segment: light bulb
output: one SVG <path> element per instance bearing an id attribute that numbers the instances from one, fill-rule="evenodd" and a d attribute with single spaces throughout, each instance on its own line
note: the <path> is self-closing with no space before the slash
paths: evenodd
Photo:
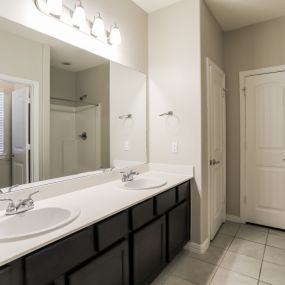
<path id="1" fill-rule="evenodd" d="M 86 16 L 85 11 L 82 5 L 81 1 L 78 1 L 75 8 L 72 18 L 73 25 L 77 27 L 81 27 L 81 28 L 85 26 L 86 24 Z"/>
<path id="2" fill-rule="evenodd" d="M 47 3 L 47 8 L 49 13 L 56 16 L 61 16 L 62 12 L 63 4 L 62 5 L 62 0 L 48 0 Z"/>
<path id="3" fill-rule="evenodd" d="M 94 22 L 92 28 L 92 33 L 95 37 L 99 39 L 99 40 L 106 41 L 106 34 L 105 25 L 103 20 L 100 14 L 96 17 L 95 16 Z"/>
<path id="4" fill-rule="evenodd" d="M 121 36 L 120 30 L 119 29 L 117 25 L 116 25 L 111 29 L 110 36 L 110 43 L 113 45 L 120 45 L 122 41 Z"/>

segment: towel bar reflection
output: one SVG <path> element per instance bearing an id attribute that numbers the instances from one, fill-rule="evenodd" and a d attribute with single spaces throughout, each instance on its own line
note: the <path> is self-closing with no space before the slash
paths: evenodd
<path id="1" fill-rule="evenodd" d="M 122 115 L 117 118 L 121 119 L 125 119 L 132 118 L 132 114 L 125 114 L 127 115 Z"/>
<path id="2" fill-rule="evenodd" d="M 160 117 L 165 116 L 173 116 L 174 114 L 174 112 L 172 111 L 168 111 L 167 113 L 163 113 L 159 115 Z"/>

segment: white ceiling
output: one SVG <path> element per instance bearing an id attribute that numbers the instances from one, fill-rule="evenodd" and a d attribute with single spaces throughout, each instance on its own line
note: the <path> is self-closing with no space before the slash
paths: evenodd
<path id="1" fill-rule="evenodd" d="M 97 66 L 108 62 L 108 60 L 93 54 L 64 43 L 56 41 L 49 41 L 48 43 L 51 48 L 51 66 L 67 70 L 73 72 L 77 72 Z M 63 65 L 62 62 L 68 62 L 73 65 L 67 66 Z"/>
<path id="2" fill-rule="evenodd" d="M 269 20 L 280 17 L 285 15 L 285 0 L 205 0 L 208 6 L 224 30 L 228 31 Z"/>
<path id="3" fill-rule="evenodd" d="M 182 0 L 131 0 L 134 2 L 140 7 L 148 13 L 149 13 L 153 12 L 162 8 L 173 4 Z"/>

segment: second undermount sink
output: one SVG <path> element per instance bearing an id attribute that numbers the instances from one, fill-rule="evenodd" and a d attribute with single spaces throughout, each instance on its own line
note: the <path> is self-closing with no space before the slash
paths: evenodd
<path id="1" fill-rule="evenodd" d="M 158 188 L 163 186 L 167 184 L 167 183 L 164 179 L 160 178 L 152 177 L 144 177 L 140 178 L 136 178 L 132 181 L 128 181 L 126 182 L 120 183 L 120 187 L 129 190 L 144 190 Z"/>
<path id="2" fill-rule="evenodd" d="M 37 235 L 49 232 L 65 226 L 75 220 L 80 214 L 80 209 L 74 208 L 47 207 L 45 208 L 41 208 L 35 209 L 22 213 L 11 216 L 4 217 L 0 219 L 0 241 L 10 241 L 19 239 L 28 238 Z"/>

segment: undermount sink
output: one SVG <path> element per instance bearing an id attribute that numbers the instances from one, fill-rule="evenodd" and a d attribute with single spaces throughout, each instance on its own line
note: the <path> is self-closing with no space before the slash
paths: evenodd
<path id="1" fill-rule="evenodd" d="M 80 209 L 72 208 L 48 207 L 44 208 L 35 209 L 22 213 L 11 216 L 3 217 L 0 221 L 0 241 L 7 241 L 26 238 L 45 233 L 52 231 L 67 225 L 75 220 L 80 214 Z"/>
<path id="2" fill-rule="evenodd" d="M 144 190 L 158 188 L 163 186 L 167 184 L 167 183 L 164 179 L 158 178 L 152 178 L 146 177 L 144 178 L 136 178 L 132 181 L 131 181 L 120 183 L 120 187 L 129 190 Z"/>

